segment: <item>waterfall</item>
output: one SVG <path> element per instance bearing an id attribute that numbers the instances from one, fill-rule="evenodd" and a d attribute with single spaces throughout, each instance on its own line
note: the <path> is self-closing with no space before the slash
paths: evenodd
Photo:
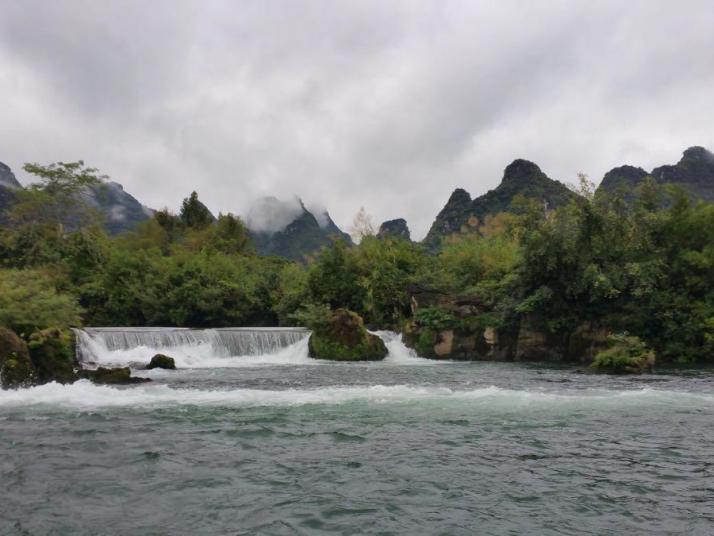
<path id="1" fill-rule="evenodd" d="M 89 365 L 119 364 L 123 365 L 144 364 L 156 353 L 165 353 L 175 358 L 177 365 L 190 366 L 216 366 L 216 362 L 229 365 L 229 358 L 271 356 L 278 354 L 289 357 L 284 351 L 296 346 L 299 353 L 303 353 L 300 343 L 307 339 L 309 331 L 303 328 L 221 328 L 209 329 L 142 327 L 130 328 L 93 328 L 75 329 L 78 359 L 83 363 Z M 299 356 L 292 355 L 292 360 Z M 257 359 L 249 359 L 250 363 Z"/>

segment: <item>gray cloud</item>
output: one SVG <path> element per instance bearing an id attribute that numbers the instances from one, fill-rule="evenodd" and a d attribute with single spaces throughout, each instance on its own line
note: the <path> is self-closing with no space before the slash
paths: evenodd
<path id="1" fill-rule="evenodd" d="M 534 160 L 552 177 L 571 182 L 580 170 L 597 180 L 612 166 L 630 162 L 647 168 L 676 161 L 684 148 L 697 143 L 714 149 L 714 33 L 714 13 L 708 0 L 676 2 L 651 0 L 586 2 L 578 0 L 540 2 L 318 1 L 88 1 L 0 0 L 0 98 L 4 109 L 0 139 L 0 160 L 12 166 L 21 180 L 29 180 L 19 170 L 23 162 L 82 159 L 106 172 L 148 206 L 176 208 L 193 188 L 213 211 L 246 213 L 257 197 L 299 195 L 308 206 L 326 206 L 338 224 L 346 229 L 361 205 L 378 221 L 405 216 L 416 237 L 422 236 L 454 187 L 461 186 L 476 196 L 497 185 L 506 164 L 518 157 Z"/>

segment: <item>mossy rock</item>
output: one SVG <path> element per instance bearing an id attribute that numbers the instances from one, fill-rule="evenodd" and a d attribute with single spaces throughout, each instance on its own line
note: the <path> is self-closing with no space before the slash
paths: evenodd
<path id="1" fill-rule="evenodd" d="M 54 328 L 50 328 L 35 332 L 30 336 L 28 344 L 30 358 L 37 372 L 37 379 L 39 383 L 46 383 L 54 381 L 61 383 L 71 383 L 77 379 L 77 375 L 75 371 L 78 366 L 75 355 L 74 338 L 71 332 Z"/>
<path id="2" fill-rule="evenodd" d="M 170 370 L 176 370 L 175 360 L 171 357 L 167 356 L 163 354 L 157 354 L 152 357 L 150 363 L 146 367 L 146 369 L 151 369 L 158 368 Z"/>
<path id="3" fill-rule="evenodd" d="M 121 384 L 132 384 L 143 383 L 152 381 L 148 378 L 135 377 L 131 376 L 131 371 L 129 367 L 109 368 L 100 367 L 95 370 L 83 370 L 79 371 L 80 378 L 88 379 L 96 384 L 114 385 Z"/>
<path id="4" fill-rule="evenodd" d="M 652 372 L 655 362 L 655 353 L 647 347 L 643 341 L 636 337 L 620 334 L 609 337 L 610 347 L 598 353 L 588 369 L 593 372 L 612 374 L 640 374 L 648 371 Z"/>
<path id="5" fill-rule="evenodd" d="M 32 386 L 36 381 L 36 373 L 35 368 L 30 358 L 28 348 L 25 342 L 11 330 L 0 326 L 0 386 L 5 389 Z"/>
<path id="6" fill-rule="evenodd" d="M 309 340 L 309 354 L 311 358 L 341 361 L 372 361 L 385 359 L 388 352 L 384 343 L 378 336 L 368 333 L 364 326 L 363 319 L 355 313 L 346 309 L 337 309 L 332 314 L 327 325 L 320 329 L 313 331 Z"/>

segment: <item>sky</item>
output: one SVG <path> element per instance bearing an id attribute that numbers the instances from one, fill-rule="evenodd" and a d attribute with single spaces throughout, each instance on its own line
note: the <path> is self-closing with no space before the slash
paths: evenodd
<path id="1" fill-rule="evenodd" d="M 404 216 L 415 238 L 422 238 L 455 187 L 462 187 L 476 197 L 497 186 L 507 164 L 518 157 L 535 161 L 550 177 L 569 183 L 582 171 L 597 183 L 610 168 L 626 163 L 651 168 L 676 161 L 688 145 L 714 146 L 714 8 L 710 0 L 546 1 L 293 0 L 221 1 L 0 0 L 0 160 L 11 166 L 23 184 L 31 180 L 20 168 L 24 162 L 84 161 L 124 185 L 125 189 L 149 207 L 177 209 L 192 189 L 215 212 L 247 214 L 257 198 L 268 195 L 284 199 L 302 198 L 309 207 L 325 206 L 339 226 L 348 229 L 356 212 L 363 206 L 376 222 Z"/>

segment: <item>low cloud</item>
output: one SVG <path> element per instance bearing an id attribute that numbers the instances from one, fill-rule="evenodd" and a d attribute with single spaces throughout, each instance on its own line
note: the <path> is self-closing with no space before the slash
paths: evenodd
<path id="1" fill-rule="evenodd" d="M 303 205 L 297 196 L 287 200 L 281 200 L 272 196 L 257 199 L 248 210 L 245 217 L 246 224 L 250 230 L 257 232 L 267 232 L 274 233 L 282 230 L 304 212 Z"/>
<path id="2" fill-rule="evenodd" d="M 376 221 L 405 217 L 416 239 L 422 237 L 455 186 L 478 195 L 496 186 L 506 165 L 515 158 L 533 159 L 551 177 L 571 183 L 582 170 L 597 182 L 609 168 L 626 163 L 650 168 L 677 161 L 683 149 L 693 144 L 714 148 L 714 32 L 714 11 L 709 0 L 690 0 L 684 4 L 661 0 L 459 2 L 351 0 L 334 3 L 315 0 L 278 1 L 157 1 L 3 0 L 0 21 L 0 97 L 4 105 L 0 144 L 0 160 L 10 165 L 24 184 L 31 181 L 20 170 L 23 163 L 82 160 L 110 175 L 147 206 L 176 208 L 193 189 L 214 212 L 248 214 L 256 197 L 294 195 L 326 207 L 339 226 L 346 229 L 361 205 Z M 254 226 L 266 224 L 252 211 Z"/>

